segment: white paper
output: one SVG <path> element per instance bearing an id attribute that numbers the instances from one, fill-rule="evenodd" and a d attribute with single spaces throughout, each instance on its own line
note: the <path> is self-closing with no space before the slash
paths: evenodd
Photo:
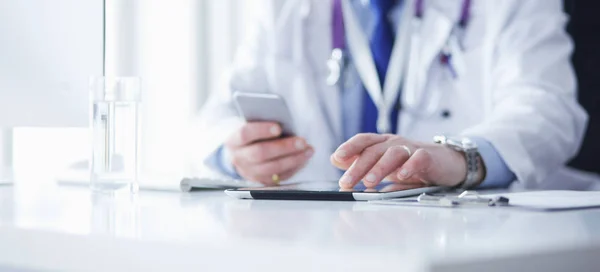
<path id="1" fill-rule="evenodd" d="M 484 197 L 503 196 L 509 198 L 509 202 L 511 206 L 517 206 L 527 208 L 549 210 L 575 209 L 595 207 L 600 207 L 600 191 L 564 191 L 559 190 L 555 191 L 541 191 L 523 192 L 498 194 L 482 195 Z"/>
<path id="2" fill-rule="evenodd" d="M 180 187 L 181 191 L 188 192 L 195 188 L 206 189 L 218 189 L 237 188 L 254 187 L 258 187 L 262 186 L 261 184 L 254 182 L 249 181 L 232 179 L 216 178 L 185 178 L 181 180 Z"/>

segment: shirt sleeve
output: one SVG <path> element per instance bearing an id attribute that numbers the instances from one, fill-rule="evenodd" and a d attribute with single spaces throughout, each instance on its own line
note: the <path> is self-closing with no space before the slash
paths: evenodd
<path id="1" fill-rule="evenodd" d="M 212 155 L 207 158 L 206 163 L 208 166 L 222 173 L 235 179 L 242 179 L 236 171 L 231 161 L 231 154 L 225 147 L 221 145 Z"/>
<path id="2" fill-rule="evenodd" d="M 477 144 L 480 155 L 486 167 L 486 176 L 478 188 L 480 189 L 489 188 L 507 188 L 516 178 L 515 174 L 510 170 L 503 159 L 490 142 L 482 138 L 476 137 L 470 138 Z"/>

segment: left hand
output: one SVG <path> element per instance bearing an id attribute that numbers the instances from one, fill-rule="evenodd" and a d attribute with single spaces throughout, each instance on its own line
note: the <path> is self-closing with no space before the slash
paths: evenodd
<path id="1" fill-rule="evenodd" d="M 332 164 L 341 169 L 346 171 L 339 182 L 340 187 L 346 189 L 354 187 L 359 181 L 363 180 L 366 187 L 373 188 L 383 180 L 409 185 L 430 186 L 428 185 L 454 186 L 465 180 L 467 173 L 467 168 L 464 154 L 442 145 L 431 143 L 423 143 L 409 140 L 400 136 L 389 134 L 358 134 L 342 144 L 330 158 Z M 411 151 L 410 157 L 405 147 Z"/>

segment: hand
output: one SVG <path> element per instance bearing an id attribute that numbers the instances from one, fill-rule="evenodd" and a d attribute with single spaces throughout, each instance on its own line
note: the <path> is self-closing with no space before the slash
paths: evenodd
<path id="1" fill-rule="evenodd" d="M 307 144 L 305 139 L 298 137 L 292 137 L 280 138 L 282 130 L 278 124 L 270 122 L 251 122 L 246 124 L 229 138 L 226 142 L 225 147 L 232 153 L 232 162 L 239 175 L 248 180 L 255 181 L 268 185 L 275 185 L 279 180 L 273 180 L 273 175 L 278 175 L 280 180 L 288 179 L 301 169 L 312 156 L 314 152 L 313 148 Z"/>
<path id="2" fill-rule="evenodd" d="M 467 170 L 465 158 L 463 154 L 448 147 L 437 144 L 422 143 L 409 140 L 400 136 L 388 134 L 358 134 L 340 146 L 330 158 L 332 164 L 341 169 L 346 171 L 339 182 L 341 188 L 353 188 L 359 181 L 363 180 L 366 187 L 373 188 L 383 180 L 391 181 L 402 184 L 426 186 L 430 185 L 455 186 L 466 179 Z M 408 148 L 412 153 L 409 157 L 409 153 L 404 147 Z"/>

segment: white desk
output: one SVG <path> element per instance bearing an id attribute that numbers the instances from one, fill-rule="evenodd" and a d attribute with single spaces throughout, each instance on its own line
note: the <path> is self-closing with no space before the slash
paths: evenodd
<path id="1" fill-rule="evenodd" d="M 105 197 L 91 195 L 85 187 L 49 186 L 33 188 L 19 185 L 0 187 L 0 267 L 55 268 L 61 270 L 128 270 L 133 268 L 154 270 L 220 268 L 269 271 L 354 270 L 390 269 L 407 271 L 424 270 L 427 264 L 435 261 L 474 259 L 511 254 L 526 254 L 537 251 L 583 245 L 600 244 L 600 209 L 567 212 L 547 213 L 482 208 L 474 209 L 452 209 L 381 206 L 365 203 L 237 200 L 227 197 L 221 191 L 184 193 L 142 191 L 137 199 L 117 202 Z"/>

